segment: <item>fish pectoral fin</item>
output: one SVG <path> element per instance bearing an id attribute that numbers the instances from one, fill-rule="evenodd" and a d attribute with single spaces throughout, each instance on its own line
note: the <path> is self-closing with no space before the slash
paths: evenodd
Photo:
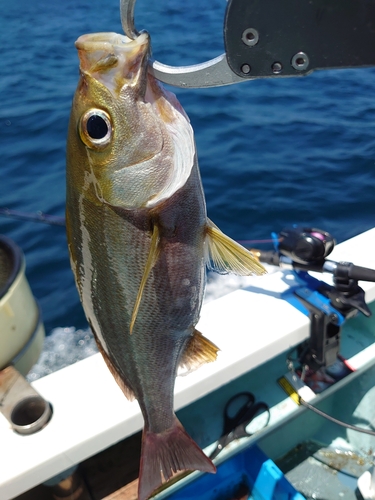
<path id="1" fill-rule="evenodd" d="M 160 243 L 159 229 L 156 223 L 153 228 L 153 231 L 151 239 L 150 249 L 145 268 L 137 295 L 135 303 L 132 314 L 129 330 L 131 335 L 133 330 L 136 319 L 141 301 L 142 296 L 144 289 L 146 283 L 150 273 L 156 262 L 160 253 L 160 248 L 159 241 Z"/>
<path id="2" fill-rule="evenodd" d="M 207 219 L 205 246 L 205 250 L 206 264 L 210 270 L 217 272 L 221 274 L 233 273 L 240 276 L 259 275 L 265 274 L 266 270 L 257 260 L 252 253 L 223 233 L 211 220 Z"/>
<path id="3" fill-rule="evenodd" d="M 203 364 L 215 361 L 219 350 L 219 348 L 208 339 L 202 335 L 199 331 L 195 329 L 193 334 L 189 340 L 182 355 L 179 366 L 179 368 L 184 371 L 178 375 L 184 375 L 196 369 Z"/>

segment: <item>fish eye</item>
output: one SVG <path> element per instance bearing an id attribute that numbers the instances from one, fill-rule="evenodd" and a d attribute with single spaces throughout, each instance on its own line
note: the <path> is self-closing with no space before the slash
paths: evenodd
<path id="1" fill-rule="evenodd" d="M 90 148 L 99 149 L 103 148 L 108 145 L 112 137 L 112 133 L 113 131 L 110 116 L 105 111 L 98 109 L 92 109 L 84 113 L 82 117 L 81 117 L 79 129 L 82 141 Z"/>

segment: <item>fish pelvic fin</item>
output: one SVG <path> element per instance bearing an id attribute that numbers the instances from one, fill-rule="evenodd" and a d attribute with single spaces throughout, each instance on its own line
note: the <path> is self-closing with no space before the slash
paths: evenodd
<path id="1" fill-rule="evenodd" d="M 240 276 L 261 275 L 266 273 L 265 269 L 250 252 L 241 245 L 230 238 L 221 231 L 211 220 L 207 219 L 205 245 L 205 257 L 207 266 L 211 270 L 222 274 L 233 273 Z"/>
<path id="2" fill-rule="evenodd" d="M 202 335 L 199 331 L 195 329 L 186 346 L 181 358 L 179 368 L 184 369 L 183 373 L 179 373 L 179 375 L 185 375 L 201 366 L 202 364 L 212 362 L 217 359 L 217 354 L 220 349 L 208 339 Z"/>
<path id="3" fill-rule="evenodd" d="M 158 224 L 154 224 L 153 231 L 151 239 L 150 249 L 145 268 L 137 295 L 131 318 L 129 330 L 131 335 L 133 330 L 136 319 L 141 301 L 144 288 L 151 271 L 155 264 L 159 256 L 160 252 L 160 248 L 159 241 L 160 243 L 159 229 L 157 225 Z"/>
<path id="4" fill-rule="evenodd" d="M 138 500 L 147 500 L 152 494 L 164 481 L 168 481 L 177 471 L 192 470 L 199 470 L 205 472 L 216 473 L 216 467 L 186 432 L 179 420 L 175 417 L 174 424 L 168 429 L 160 433 L 155 433 L 145 430 L 143 431 L 139 481 L 138 490 Z"/>

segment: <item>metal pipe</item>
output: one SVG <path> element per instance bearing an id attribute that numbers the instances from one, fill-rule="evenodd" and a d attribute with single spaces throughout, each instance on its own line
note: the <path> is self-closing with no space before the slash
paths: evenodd
<path id="1" fill-rule="evenodd" d="M 12 429 L 19 434 L 27 435 L 32 434 L 44 428 L 52 417 L 52 407 L 28 382 L 13 366 L 9 366 L 0 371 L 0 411 L 8 421 Z"/>

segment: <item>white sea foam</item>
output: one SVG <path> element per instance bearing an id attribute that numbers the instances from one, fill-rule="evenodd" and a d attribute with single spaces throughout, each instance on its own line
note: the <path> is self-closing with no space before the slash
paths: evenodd
<path id="1" fill-rule="evenodd" d="M 237 276 L 233 274 L 220 275 L 214 272 L 209 272 L 207 278 L 207 283 L 204 300 L 204 303 L 208 303 L 221 297 L 238 289 L 244 288 L 248 286 L 252 283 L 253 277 L 243 276 Z"/>
<path id="2" fill-rule="evenodd" d="M 73 327 L 67 327 L 63 328 L 59 327 L 52 330 L 50 334 L 46 337 L 43 350 L 37 362 L 31 369 L 26 378 L 31 382 L 92 355 L 98 351 L 95 341 L 90 329 L 82 330 L 77 330 Z"/>

